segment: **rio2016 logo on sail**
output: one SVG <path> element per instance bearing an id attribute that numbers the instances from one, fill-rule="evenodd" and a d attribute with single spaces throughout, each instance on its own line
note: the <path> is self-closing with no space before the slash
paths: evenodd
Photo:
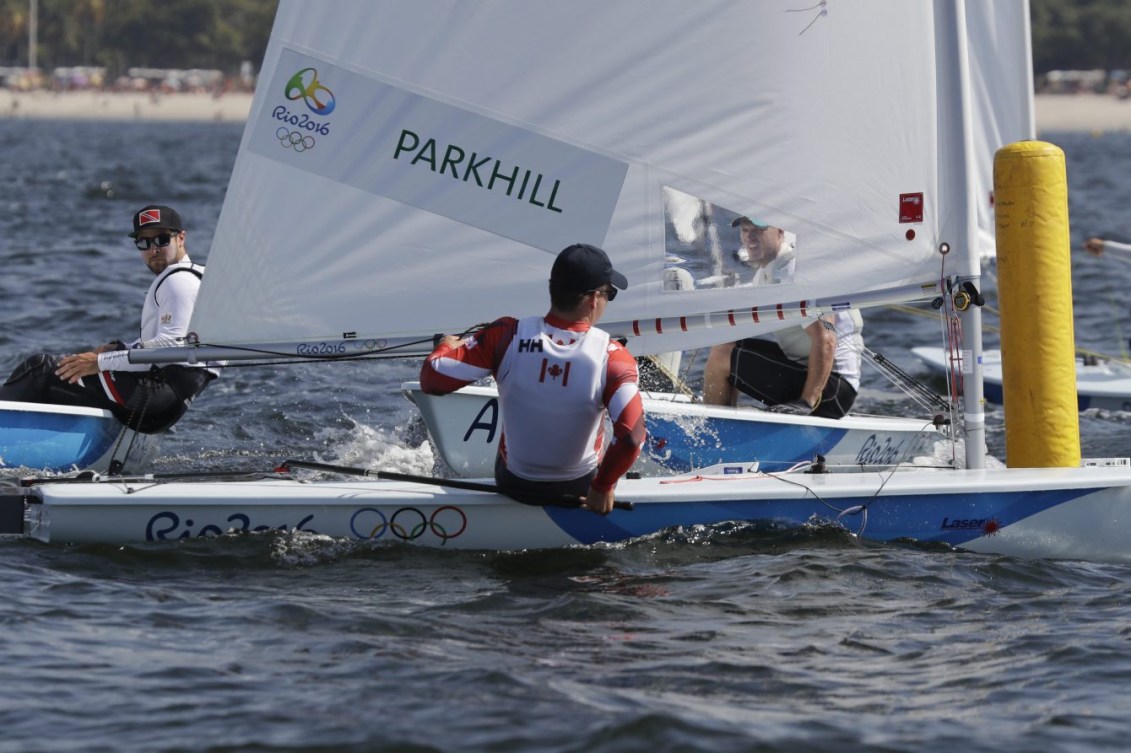
<path id="1" fill-rule="evenodd" d="M 277 128 L 276 137 L 284 148 L 293 148 L 297 153 L 313 148 L 316 142 L 313 134 L 330 135 L 330 121 L 321 121 L 313 119 L 307 112 L 293 113 L 284 105 L 277 105 L 272 112 L 272 118 L 281 121 L 295 130 L 284 127 Z M 293 101 L 302 100 L 310 112 L 321 117 L 328 117 L 336 108 L 336 98 L 332 91 L 320 82 L 316 68 L 308 67 L 293 74 L 284 87 L 284 95 L 287 100 Z"/>

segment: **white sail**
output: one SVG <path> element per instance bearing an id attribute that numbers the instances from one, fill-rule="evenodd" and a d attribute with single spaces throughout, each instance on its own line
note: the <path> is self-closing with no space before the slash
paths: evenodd
<path id="1" fill-rule="evenodd" d="M 503 314 L 541 313 L 547 306 L 546 279 L 555 252 L 575 241 L 603 246 L 631 284 L 606 315 L 607 328 L 632 337 L 635 323 L 762 307 L 763 316 L 700 318 L 690 331 L 640 332 L 631 346 L 639 354 L 721 341 L 781 325 L 765 311 L 866 302 L 859 294 L 895 288 L 903 298 L 940 278 L 939 164 L 949 158 L 940 142 L 940 92 L 955 62 L 935 43 L 937 3 L 866 0 L 824 3 L 804 11 L 796 0 L 636 3 L 533 0 L 381 2 L 358 0 L 324 3 L 283 0 L 209 258 L 209 269 L 192 326 L 203 344 L 325 341 L 327 353 L 343 344 L 456 331 Z M 770 287 L 664 290 L 666 187 L 712 204 L 716 221 L 745 214 L 790 231 L 798 239 L 795 283 Z"/>
<path id="2" fill-rule="evenodd" d="M 1029 0 L 980 0 L 966 4 L 967 33 L 972 84 L 971 104 L 974 117 L 974 146 L 977 157 L 976 203 L 979 233 L 979 251 L 983 259 L 996 258 L 995 225 L 993 207 L 993 158 L 998 150 L 1008 144 L 1036 137 L 1034 108 Z"/>

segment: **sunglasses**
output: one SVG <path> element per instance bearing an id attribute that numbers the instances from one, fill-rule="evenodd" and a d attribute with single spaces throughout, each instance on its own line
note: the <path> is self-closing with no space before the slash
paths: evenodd
<path id="1" fill-rule="evenodd" d="M 618 291 L 617 287 L 609 286 L 611 287 L 597 289 L 587 292 L 592 293 L 600 293 L 604 294 L 608 302 L 612 302 L 616 298 Z"/>
<path id="2" fill-rule="evenodd" d="M 170 245 L 173 235 L 169 233 L 161 233 L 152 238 L 135 238 L 135 244 L 138 249 L 143 251 L 149 249 L 154 245 L 160 248 L 164 248 Z"/>

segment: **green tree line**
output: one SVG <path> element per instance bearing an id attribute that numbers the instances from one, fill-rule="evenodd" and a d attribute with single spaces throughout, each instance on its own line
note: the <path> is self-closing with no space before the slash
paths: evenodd
<path id="1" fill-rule="evenodd" d="M 37 60 L 39 67 L 48 71 L 57 66 L 104 66 L 113 77 L 132 67 L 218 69 L 231 76 L 243 61 L 250 61 L 257 67 L 262 58 L 278 0 L 33 0 L 38 5 Z M 1131 3 L 1126 0 L 1030 0 L 1032 27 L 1034 71 L 1038 76 L 1052 70 L 1084 69 L 1131 70 Z M 27 65 L 28 56 L 30 0 L 0 0 L 0 65 Z M 1008 0 L 967 0 L 971 2 L 1002 2 Z M 919 0 L 891 0 L 911 3 Z"/>
<path id="2" fill-rule="evenodd" d="M 1082 70 L 1095 69 L 1131 71 L 1131 3 L 1126 0 L 1030 0 L 1034 71 L 1038 76 L 1052 70 Z M 999 0 L 977 0 L 988 2 Z"/>
<path id="3" fill-rule="evenodd" d="M 49 71 L 58 66 L 103 66 L 112 79 L 132 67 L 217 69 L 229 75 L 237 72 L 242 61 L 251 61 L 257 70 L 265 51 L 278 0 L 37 0 L 36 55 L 38 68 Z M 33 0 L 0 0 L 0 65 L 27 65 L 29 60 L 29 28 Z"/>

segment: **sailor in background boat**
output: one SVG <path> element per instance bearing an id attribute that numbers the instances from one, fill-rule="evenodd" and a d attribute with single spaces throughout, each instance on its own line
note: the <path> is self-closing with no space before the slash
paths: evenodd
<path id="1" fill-rule="evenodd" d="M 735 258 L 740 264 L 751 267 L 754 271 L 749 283 L 755 286 L 762 286 L 793 281 L 796 267 L 796 243 L 793 235 L 779 228 L 768 225 L 759 220 L 752 220 L 744 215 L 733 219 L 730 226 L 739 228 L 742 244 L 735 252 Z"/>
<path id="2" fill-rule="evenodd" d="M 587 244 L 573 244 L 559 253 L 553 265 L 549 282 L 551 304 L 549 314 L 518 319 L 505 316 L 465 338 L 445 334 L 421 368 L 420 383 L 425 394 L 445 395 L 492 373 L 497 381 L 503 426 L 494 473 L 499 490 L 522 503 L 537 504 L 566 495 L 584 499 L 581 506 L 604 515 L 613 509 L 615 484 L 638 458 L 645 438 L 644 413 L 638 389 L 637 363 L 625 347 L 595 326 L 618 291 L 628 288 L 625 276 L 614 269 L 605 251 Z M 606 410 L 613 428 L 613 439 L 602 459 L 604 417 Z"/>
<path id="3" fill-rule="evenodd" d="M 162 367 L 129 363 L 128 349 L 183 345 L 205 267 L 190 262 L 185 245 L 185 233 L 179 213 L 167 206 L 149 205 L 133 213 L 133 232 L 129 233 L 148 268 L 157 276 L 147 291 L 142 310 L 140 337 L 128 345 L 116 340 L 87 352 L 69 355 L 37 354 L 22 362 L 0 388 L 0 400 L 98 407 L 112 412 L 121 422 L 144 434 L 164 431 L 182 417 L 192 401 L 218 373 L 214 369 L 199 365 L 175 364 Z"/>
<path id="4" fill-rule="evenodd" d="M 1095 256 L 1102 256 L 1105 250 L 1113 252 L 1118 254 L 1121 260 L 1131 260 L 1131 244 L 1108 240 L 1096 237 L 1091 237 L 1086 240 L 1084 246 L 1085 250 Z"/>
<path id="5" fill-rule="evenodd" d="M 714 346 L 709 354 L 704 373 L 704 403 L 736 406 L 739 391 L 759 400 L 776 412 L 834 418 L 844 417 L 854 402 L 860 381 L 863 321 L 858 312 L 850 311 L 827 316 L 806 326 L 793 326 L 773 333 L 774 340 L 755 338 Z M 784 230 L 740 215 L 730 223 L 741 230 L 742 246 L 735 256 L 755 269 L 751 284 L 756 287 L 793 282 L 796 266 L 796 245 Z"/>

